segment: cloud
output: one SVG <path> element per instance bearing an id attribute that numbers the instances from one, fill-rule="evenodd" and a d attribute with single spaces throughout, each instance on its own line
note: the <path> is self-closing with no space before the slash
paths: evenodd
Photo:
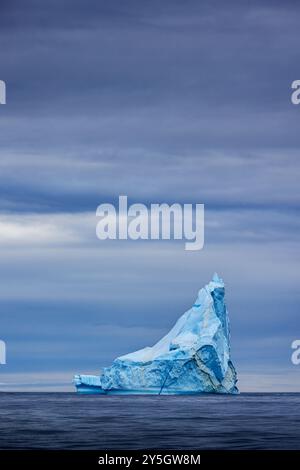
<path id="1" fill-rule="evenodd" d="M 21 246 L 29 244 L 35 246 L 43 244 L 47 246 L 60 243 L 66 244 L 74 242 L 76 239 L 74 233 L 71 232 L 70 228 L 70 224 L 65 221 L 63 226 L 56 224 L 51 221 L 51 216 L 45 217 L 26 215 L 28 216 L 1 216 L 0 221 L 0 246 L 7 245 L 14 245 Z"/>
<path id="2" fill-rule="evenodd" d="M 74 391 L 74 387 L 72 385 L 72 380 L 73 376 L 71 371 L 69 372 L 53 372 L 47 373 L 43 372 L 29 373 L 1 373 L 0 390 L 3 391 L 36 391 Z"/>
<path id="3" fill-rule="evenodd" d="M 1 42 L 8 45 L 3 51 L 2 68 L 9 90 L 9 105 L 1 108 L 0 125 L 2 138 L 1 161 L 2 210 L 82 211 L 91 210 L 100 197 L 113 198 L 122 192 L 138 198 L 193 199 L 219 206 L 238 204 L 265 206 L 288 205 L 299 209 L 298 183 L 299 163 L 297 152 L 299 147 L 298 110 L 290 104 L 290 84 L 297 74 L 297 50 L 294 46 L 298 36 L 296 6 L 283 9 L 279 3 L 270 7 L 266 1 L 245 6 L 235 2 L 231 13 L 216 8 L 208 2 L 191 1 L 188 6 L 172 2 L 172 7 L 155 2 L 156 7 L 150 9 L 143 3 L 134 2 L 125 8 L 119 1 L 110 7 L 101 2 L 94 2 L 91 10 L 82 7 L 82 2 L 67 2 L 65 8 L 72 8 L 72 14 L 62 23 L 60 2 L 53 2 L 51 8 L 34 8 L 34 13 L 27 15 L 20 3 L 4 7 L 1 17 Z M 32 44 L 32 30 L 39 40 Z M 15 61 L 11 60 L 13 46 Z"/>
<path id="4" fill-rule="evenodd" d="M 120 2 L 91 1 L 88 9 L 81 1 L 51 2 L 51 6 L 30 0 L 25 2 L 2 2 L 0 19 L 1 77 L 7 83 L 7 104 L 0 107 L 0 255 L 0 336 L 8 343 L 8 363 L 5 370 L 11 373 L 38 373 L 37 369 L 49 370 L 49 383 L 65 379 L 55 376 L 53 368 L 96 370 L 115 356 L 141 346 L 155 336 L 155 331 L 169 328 L 180 314 L 190 306 L 198 289 L 208 281 L 216 269 L 225 279 L 232 323 L 232 340 L 243 388 L 272 389 L 272 380 L 280 387 L 295 389 L 299 380 L 289 370 L 288 350 L 285 346 L 298 325 L 299 243 L 299 109 L 290 102 L 291 82 L 298 77 L 298 6 L 293 2 L 231 2 L 227 9 L 216 8 L 213 2 L 182 1 Z M 119 194 L 128 194 L 131 203 L 190 202 L 206 205 L 205 250 L 193 254 L 185 252 L 182 242 L 100 242 L 95 235 L 95 209 L 102 202 L 116 203 Z M 255 374 L 259 365 L 271 373 L 263 382 L 263 372 Z M 29 384 L 35 377 L 28 375 L 22 382 Z M 264 344 L 268 344 L 269 355 L 262 354 Z M 29 357 L 22 355 L 21 347 L 28 352 Z M 250 353 L 254 343 L 257 353 Z"/>
<path id="5" fill-rule="evenodd" d="M 271 373 L 264 371 L 259 374 L 254 372 L 251 374 L 241 373 L 239 376 L 239 387 L 242 392 L 259 392 L 263 393 L 282 392 L 299 393 L 300 381 L 299 373 L 298 369 L 293 372 L 287 372 L 285 368 L 274 373 Z"/>

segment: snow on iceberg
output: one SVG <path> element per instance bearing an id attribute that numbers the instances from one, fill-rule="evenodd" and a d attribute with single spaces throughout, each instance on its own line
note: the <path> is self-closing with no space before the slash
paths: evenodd
<path id="1" fill-rule="evenodd" d="M 111 367 L 105 368 L 101 376 L 83 375 L 76 375 L 74 380 L 78 393 L 125 394 L 156 394 L 160 395 L 175 394 L 221 393 L 232 394 L 238 393 L 236 372 L 230 358 L 230 335 L 228 313 L 224 300 L 225 289 L 223 280 L 215 274 L 211 282 L 199 291 L 198 296 L 192 308 L 182 315 L 168 334 L 152 347 L 148 347 L 120 357 L 115 360 Z"/>

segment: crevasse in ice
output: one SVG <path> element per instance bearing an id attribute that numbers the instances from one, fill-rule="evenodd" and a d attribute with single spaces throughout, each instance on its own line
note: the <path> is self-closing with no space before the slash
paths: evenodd
<path id="1" fill-rule="evenodd" d="M 78 391 L 83 393 L 122 394 L 163 394 L 237 393 L 237 375 L 230 357 L 230 334 L 228 312 L 224 301 L 225 289 L 223 281 L 216 273 L 211 282 L 199 291 L 196 301 L 191 308 L 180 317 L 172 329 L 159 342 L 154 345 L 117 358 L 110 367 L 104 369 L 102 375 L 98 376 L 86 375 L 76 375 L 74 381 Z"/>

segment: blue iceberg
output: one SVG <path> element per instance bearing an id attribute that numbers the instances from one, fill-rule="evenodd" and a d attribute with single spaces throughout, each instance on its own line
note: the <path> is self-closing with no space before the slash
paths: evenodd
<path id="1" fill-rule="evenodd" d="M 102 375 L 98 376 L 86 375 L 75 375 L 74 382 L 79 393 L 126 394 L 153 394 L 157 395 L 180 394 L 194 394 L 209 393 L 232 394 L 238 393 L 236 372 L 230 357 L 230 334 L 228 312 L 224 301 L 225 291 L 224 281 L 215 274 L 211 282 L 199 291 L 197 298 L 193 306 L 180 317 L 170 332 L 154 345 L 117 358 L 110 367 L 104 369 Z"/>

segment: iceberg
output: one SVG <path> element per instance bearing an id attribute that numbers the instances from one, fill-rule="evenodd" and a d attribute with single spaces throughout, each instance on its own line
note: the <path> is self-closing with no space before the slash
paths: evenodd
<path id="1" fill-rule="evenodd" d="M 237 375 L 230 356 L 230 333 L 228 313 L 224 300 L 225 292 L 224 281 L 215 273 L 211 282 L 199 291 L 196 301 L 190 309 L 181 316 L 171 330 L 159 341 L 154 345 L 117 358 L 110 367 L 104 369 L 100 376 L 86 375 L 75 375 L 74 382 L 78 393 L 122 394 L 153 394 L 157 395 L 217 393 L 222 394 L 238 394 Z"/>

